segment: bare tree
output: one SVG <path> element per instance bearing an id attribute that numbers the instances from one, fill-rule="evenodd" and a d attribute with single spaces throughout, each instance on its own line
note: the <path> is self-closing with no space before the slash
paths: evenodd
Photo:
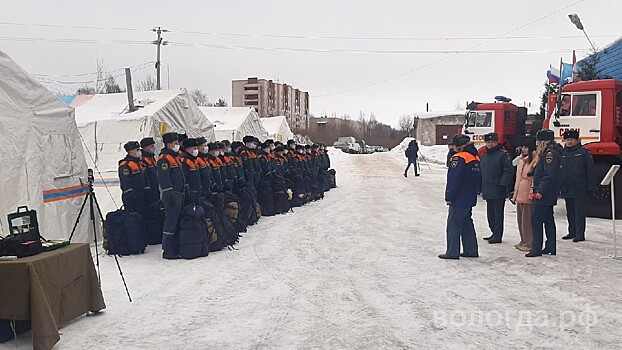
<path id="1" fill-rule="evenodd" d="M 145 79 L 137 82 L 136 87 L 136 91 L 155 91 L 156 89 L 156 82 L 155 78 L 151 75 L 148 75 Z"/>
<path id="2" fill-rule="evenodd" d="M 93 95 L 97 93 L 94 87 L 93 87 L 86 85 L 85 86 L 78 88 L 76 92 L 76 95 Z"/>
<path id="3" fill-rule="evenodd" d="M 410 115 L 404 115 L 399 118 L 398 124 L 399 128 L 405 135 L 409 135 L 413 132 L 414 128 L 414 117 Z"/>
<path id="4" fill-rule="evenodd" d="M 214 106 L 219 107 L 226 107 L 229 105 L 224 97 L 221 97 L 217 100 L 219 101 L 215 103 Z"/>
<path id="5" fill-rule="evenodd" d="M 190 91 L 190 95 L 194 101 L 198 106 L 210 106 L 209 102 L 208 101 L 206 93 L 199 89 L 195 89 Z"/>

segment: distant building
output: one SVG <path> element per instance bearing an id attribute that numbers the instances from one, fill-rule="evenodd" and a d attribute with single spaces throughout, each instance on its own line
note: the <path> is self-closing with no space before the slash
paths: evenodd
<path id="1" fill-rule="evenodd" d="M 620 38 L 603 49 L 597 52 L 599 60 L 597 67 L 599 69 L 601 77 L 606 78 L 613 78 L 622 81 L 622 38 Z M 585 61 L 582 60 L 576 63 L 580 66 Z"/>
<path id="2" fill-rule="evenodd" d="M 427 112 L 419 113 L 415 115 L 417 125 L 416 126 L 415 134 L 420 143 L 427 146 L 448 144 L 451 140 L 453 136 L 459 132 L 464 122 L 464 118 L 466 111 L 451 111 L 447 112 Z"/>
<path id="3" fill-rule="evenodd" d="M 265 118 L 279 116 L 285 116 L 293 132 L 298 133 L 309 128 L 309 93 L 302 91 L 287 84 L 276 83 L 272 80 L 260 79 L 253 77 L 243 80 L 234 80 L 232 83 L 232 107 L 254 107 L 261 118 Z"/>

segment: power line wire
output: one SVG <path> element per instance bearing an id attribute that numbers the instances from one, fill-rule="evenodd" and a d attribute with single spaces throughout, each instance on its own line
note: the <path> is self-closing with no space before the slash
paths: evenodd
<path id="1" fill-rule="evenodd" d="M 499 38 L 504 37 L 541 21 L 586 1 L 587 0 L 579 0 L 548 14 L 538 18 L 525 24 L 503 33 L 497 36 L 472 46 L 462 51 L 452 54 L 410 70 L 378 81 L 354 88 L 349 89 L 338 92 L 321 95 L 311 96 L 314 98 L 319 98 L 340 95 L 356 91 L 397 79 L 415 72 L 440 63 L 467 52 L 475 49 Z"/>
<path id="2" fill-rule="evenodd" d="M 182 34 L 237 37 L 258 38 L 293 39 L 316 40 L 367 40 L 390 41 L 426 41 L 479 40 L 487 40 L 492 37 L 368 37 L 346 36 L 310 36 L 294 35 L 272 34 L 256 34 L 225 32 L 208 32 L 184 30 L 172 31 L 170 33 Z M 49 28 L 74 29 L 104 30 L 132 31 L 137 32 L 148 32 L 152 30 L 150 29 L 119 27 L 104 27 L 94 26 L 72 25 L 46 24 L 36 23 L 0 22 L 0 25 L 13 26 L 27 26 Z M 501 38 L 497 38 L 497 40 L 514 40 L 537 39 L 547 40 L 550 39 L 569 39 L 584 38 L 580 35 L 568 35 L 564 36 L 508 36 Z M 603 35 L 591 35 L 591 37 L 599 37 L 603 38 L 610 37 L 616 37 L 619 35 L 608 34 Z"/>

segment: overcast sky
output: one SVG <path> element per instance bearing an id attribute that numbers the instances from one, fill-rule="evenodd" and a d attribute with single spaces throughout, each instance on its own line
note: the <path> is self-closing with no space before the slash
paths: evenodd
<path id="1" fill-rule="evenodd" d="M 518 104 L 528 103 L 537 104 L 549 64 L 559 65 L 560 56 L 571 63 L 573 49 L 578 50 L 577 58 L 583 58 L 590 44 L 567 18 L 568 13 L 577 12 L 596 45 L 602 48 L 622 35 L 622 0 L 493 1 L 489 0 L 452 1 L 446 0 L 426 1 L 404 0 L 367 1 L 357 0 L 269 1 L 197 1 L 45 0 L 3 1 L 0 16 L 0 49 L 6 52 L 30 73 L 47 75 L 49 89 L 71 92 L 81 85 L 68 83 L 93 80 L 94 76 L 81 74 L 95 72 L 96 57 L 102 58 L 110 71 L 155 60 L 156 48 L 148 43 L 156 37 L 149 29 L 158 25 L 171 30 L 164 37 L 172 44 L 162 49 L 163 87 L 202 89 L 212 101 L 222 96 L 231 101 L 231 80 L 254 76 L 283 81 L 311 94 L 311 111 L 316 115 L 374 113 L 380 121 L 395 125 L 400 115 L 424 111 L 427 101 L 433 111 L 452 110 L 470 100 L 491 101 L 495 95 L 509 96 Z M 154 73 L 153 64 L 135 73 L 135 80 Z M 482 38 L 493 38 L 518 28 L 503 38 L 490 41 Z M 105 29 L 70 28 L 71 26 L 91 26 Z M 459 54 L 451 53 L 467 49 L 471 52 Z M 62 27 L 36 26 L 38 24 L 58 25 Z M 167 66 L 170 70 L 170 83 L 167 79 Z M 137 30 L 116 30 L 111 28 L 128 28 Z"/>

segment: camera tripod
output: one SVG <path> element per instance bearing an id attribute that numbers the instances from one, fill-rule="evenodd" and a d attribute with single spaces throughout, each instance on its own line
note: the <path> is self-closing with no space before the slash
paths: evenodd
<path id="1" fill-rule="evenodd" d="M 88 190 L 80 209 L 69 238 L 70 243 L 72 239 L 85 207 L 86 203 L 89 202 L 90 220 L 93 228 L 95 248 L 96 260 L 96 264 L 99 284 L 101 285 L 101 281 L 97 234 L 96 226 L 97 227 L 95 215 L 95 209 L 96 207 L 103 227 L 104 223 L 104 218 L 95 194 L 93 187 L 94 177 L 92 169 L 88 169 Z M 132 301 L 117 255 L 113 254 L 117 266 L 129 300 L 131 303 Z M 108 243 L 112 245 L 112 241 L 110 239 Z"/>

